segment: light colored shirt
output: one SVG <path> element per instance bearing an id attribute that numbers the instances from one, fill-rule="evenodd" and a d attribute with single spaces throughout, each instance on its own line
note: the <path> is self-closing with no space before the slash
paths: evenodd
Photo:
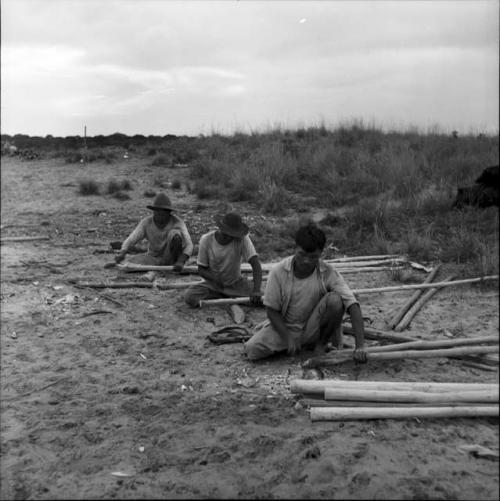
<path id="1" fill-rule="evenodd" d="M 306 322 L 317 303 L 328 292 L 335 292 L 341 296 L 346 312 L 352 304 L 359 304 L 353 293 L 340 274 L 330 265 L 321 260 L 313 273 L 305 279 L 300 280 L 295 277 L 293 271 L 293 256 L 289 256 L 272 267 L 268 278 L 263 299 L 264 305 L 281 313 L 286 324 L 290 322 L 295 323 Z M 299 291 L 300 286 L 304 287 L 304 291 Z M 311 295 L 310 300 L 307 295 Z"/>
<path id="2" fill-rule="evenodd" d="M 241 263 L 249 261 L 252 257 L 257 255 L 253 244 L 248 234 L 241 239 L 233 240 L 225 246 L 218 243 L 215 237 L 216 229 L 204 235 L 200 238 L 197 265 L 205 267 L 218 274 L 224 286 L 229 286 L 241 279 Z"/>
<path id="3" fill-rule="evenodd" d="M 168 224 L 162 229 L 158 228 L 153 220 L 153 216 L 149 216 L 141 220 L 138 225 L 125 241 L 123 242 L 121 250 L 126 252 L 131 247 L 144 239 L 148 239 L 148 253 L 154 256 L 161 257 L 164 253 L 168 235 L 171 230 L 179 230 L 182 240 L 182 252 L 187 255 L 191 256 L 193 249 L 192 241 L 184 221 L 172 213 Z"/>

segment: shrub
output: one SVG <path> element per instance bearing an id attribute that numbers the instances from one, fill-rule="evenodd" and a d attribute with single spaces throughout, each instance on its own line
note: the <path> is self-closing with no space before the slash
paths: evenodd
<path id="1" fill-rule="evenodd" d="M 177 190 L 181 188 L 181 181 L 178 179 L 174 179 L 172 182 L 171 187 L 172 189 Z"/>
<path id="2" fill-rule="evenodd" d="M 158 154 L 153 160 L 151 164 L 153 166 L 162 166 L 167 167 L 171 165 L 172 161 L 170 157 L 166 155 L 162 154 Z"/>
<path id="3" fill-rule="evenodd" d="M 98 195 L 100 190 L 99 191 L 99 187 L 98 183 L 92 180 L 81 180 L 79 183 L 79 191 L 78 189 L 79 194 L 85 196 L 94 195 Z"/>
<path id="4" fill-rule="evenodd" d="M 113 198 L 117 199 L 118 200 L 128 200 L 131 198 L 130 195 L 129 195 L 120 190 L 113 193 Z"/>
<path id="5" fill-rule="evenodd" d="M 113 180 L 108 181 L 107 188 L 107 193 L 109 194 L 113 194 L 119 192 L 121 188 L 120 187 L 120 183 L 115 180 L 111 179 Z"/>
<path id="6" fill-rule="evenodd" d="M 152 190 L 146 190 L 145 192 L 144 190 L 143 196 L 147 198 L 152 198 L 156 196 L 156 191 Z"/>

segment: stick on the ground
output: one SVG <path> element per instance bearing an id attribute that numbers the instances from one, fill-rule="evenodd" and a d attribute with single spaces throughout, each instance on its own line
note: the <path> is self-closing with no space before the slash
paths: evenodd
<path id="1" fill-rule="evenodd" d="M 390 329 L 394 329 L 396 326 L 402 319 L 411 306 L 415 303 L 422 293 L 422 290 L 416 290 L 413 294 L 389 322 Z M 440 265 L 436 265 L 430 273 L 424 282 L 424 284 L 431 283 L 434 279 L 440 269 Z"/>
<path id="2" fill-rule="evenodd" d="M 498 344 L 493 346 L 473 346 L 461 348 L 440 349 L 430 350 L 412 350 L 374 353 L 366 352 L 367 361 L 397 360 L 402 359 L 432 358 L 441 357 L 450 357 L 464 355 L 490 353 L 499 353 L 499 348 Z M 349 350 L 340 350 L 336 352 L 331 352 L 327 355 L 311 358 L 302 364 L 304 368 L 324 367 L 333 366 L 349 361 L 353 360 L 353 352 Z"/>
<path id="3" fill-rule="evenodd" d="M 32 236 L 30 237 L 0 237 L 0 244 L 2 244 L 6 242 L 21 242 L 32 241 L 49 240 L 49 236 Z"/>
<path id="4" fill-rule="evenodd" d="M 165 290 L 184 289 L 197 284 L 202 283 L 202 281 L 194 281 L 190 282 L 179 282 L 167 284 L 155 284 L 152 282 L 122 282 L 100 283 L 79 283 L 80 286 L 90 288 L 116 288 L 114 289 L 123 288 L 157 288 L 160 290 Z"/>
<path id="5" fill-rule="evenodd" d="M 404 316 L 402 320 L 396 325 L 395 330 L 399 332 L 407 328 L 413 318 L 416 314 L 431 297 L 441 289 L 441 287 L 437 287 L 428 290 L 423 294 L 407 312 Z M 443 282 L 450 282 L 456 275 L 451 275 L 446 277 Z"/>
<path id="6" fill-rule="evenodd" d="M 385 407 L 381 408 L 371 407 L 368 408 L 358 407 L 327 408 L 317 407 L 310 409 L 310 417 L 312 421 L 356 420 L 363 419 L 390 419 L 425 418 L 472 417 L 487 417 L 489 416 L 498 417 L 499 413 L 499 405 L 485 406 L 467 406 L 426 407 Z"/>
<path id="7" fill-rule="evenodd" d="M 400 343 L 415 342 L 419 341 L 418 339 L 408 336 L 401 334 L 395 334 L 391 332 L 386 332 L 366 327 L 364 329 L 364 337 L 368 339 L 380 341 L 389 341 L 393 343 Z M 354 330 L 351 325 L 343 324 L 343 333 L 349 335 L 354 335 Z"/>
<path id="8" fill-rule="evenodd" d="M 71 376 L 65 376 L 55 381 L 39 388 L 36 388 L 22 394 L 10 397 L 3 397 L 2 400 L 7 401 L 8 401 L 27 396 L 35 392 L 38 392 L 55 385 L 69 378 Z"/>

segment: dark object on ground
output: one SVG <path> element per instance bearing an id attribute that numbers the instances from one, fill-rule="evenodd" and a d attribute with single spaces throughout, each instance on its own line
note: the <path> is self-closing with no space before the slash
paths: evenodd
<path id="1" fill-rule="evenodd" d="M 484 208 L 495 205 L 499 207 L 499 191 L 497 187 L 486 186 L 482 184 L 476 184 L 471 186 L 458 188 L 457 195 L 452 207 L 455 208 L 462 208 L 467 205 L 469 205 Z"/>
<path id="2" fill-rule="evenodd" d="M 244 342 L 251 338 L 251 333 L 244 327 L 240 325 L 230 325 L 213 332 L 207 335 L 207 338 L 212 342 L 216 344 L 224 344 L 231 343 Z"/>
<path id="3" fill-rule="evenodd" d="M 491 166 L 484 169 L 480 176 L 476 179 L 475 183 L 494 188 L 498 188 L 500 180 L 500 169 L 498 165 L 496 166 Z"/>

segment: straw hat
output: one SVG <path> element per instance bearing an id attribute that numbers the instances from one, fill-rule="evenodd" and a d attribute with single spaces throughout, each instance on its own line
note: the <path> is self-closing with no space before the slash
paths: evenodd
<path id="1" fill-rule="evenodd" d="M 169 198 L 166 194 L 162 193 L 159 193 L 155 198 L 153 204 L 151 205 L 147 205 L 147 208 L 152 210 L 159 209 L 172 211 L 173 209 L 171 202 Z"/>
<path id="2" fill-rule="evenodd" d="M 224 233 L 230 236 L 237 238 L 241 238 L 247 234 L 249 230 L 248 226 L 243 222 L 241 216 L 235 213 L 230 212 L 226 214 L 222 217 L 218 216 L 215 217 L 215 221 L 220 230 Z"/>

